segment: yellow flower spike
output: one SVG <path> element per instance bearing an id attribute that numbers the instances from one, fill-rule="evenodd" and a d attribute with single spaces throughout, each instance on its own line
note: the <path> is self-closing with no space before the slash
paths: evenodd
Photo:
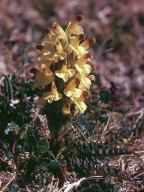
<path id="1" fill-rule="evenodd" d="M 91 60 L 91 56 L 92 57 L 90 53 L 88 53 L 84 55 L 77 60 L 74 65 L 76 69 L 79 73 L 85 73 L 83 74 L 87 75 L 91 72 L 92 68 L 89 64 L 86 64 L 86 62 Z"/>
<path id="2" fill-rule="evenodd" d="M 45 105 L 49 103 L 47 106 L 51 114 L 52 111 L 56 114 L 61 112 L 62 115 L 67 115 L 76 113 L 76 107 L 82 114 L 86 110 L 86 106 L 84 102 L 85 97 L 88 95 L 87 91 L 90 87 L 91 84 L 95 76 L 89 75 L 92 69 L 92 67 L 89 63 L 92 57 L 88 50 L 90 45 L 95 42 L 94 38 L 85 39 L 85 36 L 82 27 L 78 24 L 84 18 L 81 16 L 77 16 L 74 20 L 70 22 L 65 31 L 58 23 L 54 22 L 52 30 L 47 28 L 46 32 L 48 36 L 48 40 L 43 42 L 35 47 L 41 51 L 41 55 L 38 59 L 38 63 L 40 64 L 41 70 L 36 73 L 35 77 L 34 87 L 39 88 L 43 88 L 50 83 L 49 88 L 51 84 L 51 91 L 47 92 L 43 92 L 43 93 L 39 100 L 39 104 Z M 55 105 L 49 105 L 54 101 L 59 101 L 62 97 L 64 93 L 64 96 L 62 100 Z M 60 110 L 56 110 L 60 107 Z M 72 105 L 73 107 L 73 113 L 72 110 Z M 50 66 L 53 65 L 53 68 Z M 58 84 L 54 84 L 57 82 Z M 58 87 L 55 86 L 58 85 Z"/>
<path id="3" fill-rule="evenodd" d="M 69 78 L 73 77 L 75 73 L 75 70 L 73 69 L 69 69 L 67 68 L 67 64 L 63 64 L 62 68 L 60 70 L 56 70 L 55 73 L 56 77 L 57 75 L 58 77 L 63 79 L 65 83 L 66 82 L 67 82 Z"/>
<path id="4" fill-rule="evenodd" d="M 76 99 L 75 103 L 78 108 L 80 111 L 80 113 L 84 113 L 87 107 L 85 103 L 83 102 L 86 97 L 88 97 L 88 92 L 87 91 L 83 91 L 81 95 L 78 99 Z"/>
<path id="5" fill-rule="evenodd" d="M 72 33 L 73 34 L 78 35 L 80 34 L 84 34 L 83 30 L 81 26 L 79 26 L 79 23 L 82 19 L 83 21 L 83 16 L 80 15 L 78 16 L 71 22 L 69 24 L 66 30 L 66 35 L 70 37 Z"/>
<path id="6" fill-rule="evenodd" d="M 71 80 L 67 85 L 64 90 L 64 93 L 68 98 L 69 96 L 72 101 L 75 101 L 75 98 L 81 97 L 79 96 L 83 93 L 82 92 L 80 89 L 76 88 L 79 84 L 80 82 L 81 81 L 77 78 L 75 78 Z"/>
<path id="7" fill-rule="evenodd" d="M 66 34 L 60 25 L 56 22 L 53 24 L 53 28 L 54 28 L 56 33 L 59 38 L 65 41 L 67 41 L 67 35 Z"/>
<path id="8" fill-rule="evenodd" d="M 53 72 L 48 78 L 45 74 L 45 73 L 37 69 L 33 68 L 32 70 L 31 68 L 31 73 L 34 73 L 35 77 L 35 79 L 33 85 L 33 89 L 37 89 L 35 88 L 41 89 L 45 87 L 45 86 L 49 84 L 54 80 L 54 77 Z"/>
<path id="9" fill-rule="evenodd" d="M 52 85 L 51 92 L 46 92 L 43 94 L 41 99 L 43 100 L 43 99 L 48 101 L 48 103 L 52 103 L 53 101 L 57 101 L 61 99 L 62 98 L 62 94 L 58 93 L 57 88 L 54 81 L 53 80 Z"/>
<path id="10" fill-rule="evenodd" d="M 49 40 L 41 42 L 36 48 L 40 50 L 41 55 L 38 59 L 38 64 L 39 62 L 41 71 L 37 70 L 35 76 L 34 87 L 42 90 L 37 90 L 39 97 L 38 103 L 41 105 L 45 105 L 43 110 L 46 112 L 46 116 L 48 120 L 48 126 L 50 130 L 51 137 L 55 139 L 60 134 L 64 136 L 67 131 L 69 130 L 69 126 L 71 122 L 71 117 L 78 112 L 80 113 L 84 113 L 87 107 L 84 101 L 88 95 L 88 91 L 93 80 L 95 76 L 89 75 L 92 69 L 92 65 L 88 64 L 91 60 L 92 56 L 88 51 L 90 44 L 96 42 L 94 38 L 85 39 L 83 28 L 81 27 L 79 23 L 83 18 L 82 16 L 78 16 L 70 22 L 65 31 L 56 21 L 53 25 L 53 30 L 47 28 L 46 32 Z M 52 151 L 57 158 L 59 152 Z"/>

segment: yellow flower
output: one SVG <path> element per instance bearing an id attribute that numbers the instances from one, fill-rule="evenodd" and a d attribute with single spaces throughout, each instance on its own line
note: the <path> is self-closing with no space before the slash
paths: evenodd
<path id="1" fill-rule="evenodd" d="M 63 64 L 62 68 L 60 70 L 56 70 L 55 73 L 56 77 L 57 75 L 58 77 L 63 79 L 65 83 L 66 82 L 67 82 L 69 78 L 73 77 L 75 73 L 75 70 L 73 69 L 69 69 L 67 68 L 67 64 Z"/>
<path id="2" fill-rule="evenodd" d="M 78 46 L 82 48 L 86 51 L 86 49 L 87 51 L 89 47 L 92 43 L 96 43 L 94 42 L 96 41 L 94 37 L 90 37 L 92 38 L 87 39 Z"/>
<path id="3" fill-rule="evenodd" d="M 59 57 L 57 58 L 61 60 L 62 60 L 66 58 L 67 54 L 65 50 L 64 52 L 64 50 L 61 43 L 60 42 L 59 40 L 57 43 L 56 41 L 56 49 L 55 56 Z"/>
<path id="4" fill-rule="evenodd" d="M 76 47 L 80 44 L 80 41 L 84 40 L 85 37 L 84 34 L 80 34 L 80 35 L 74 37 L 70 37 L 70 41 L 69 46 Z"/>
<path id="5" fill-rule="evenodd" d="M 76 88 L 80 82 L 81 81 L 77 78 L 75 78 L 71 80 L 67 85 L 64 90 L 64 93 L 68 98 L 69 96 L 72 101 L 75 101 L 75 98 L 81 97 L 79 96 L 83 93 L 82 92 L 80 89 Z"/>
<path id="6" fill-rule="evenodd" d="M 43 43 L 38 45 L 37 46 L 36 48 L 41 51 L 41 58 L 40 56 L 37 60 L 39 64 L 47 63 L 48 62 L 52 62 L 56 60 L 58 60 L 58 55 L 55 55 L 55 51 L 51 51 L 54 50 L 55 50 L 55 44 L 51 42 L 47 41 L 43 41 L 45 42 L 41 42 Z"/>
<path id="7" fill-rule="evenodd" d="M 49 102 L 47 103 L 52 103 L 53 101 L 57 101 L 61 99 L 62 98 L 62 94 L 58 93 L 57 88 L 54 81 L 53 80 L 52 85 L 51 92 L 45 92 L 39 100 L 39 104 L 43 104 L 44 103 L 45 105 L 45 101 L 43 100 L 47 100 Z"/>
<path id="8" fill-rule="evenodd" d="M 72 22 L 70 22 L 66 30 L 66 35 L 70 37 L 72 33 L 73 34 L 78 35 L 80 34 L 83 34 L 84 33 L 82 28 L 83 27 L 79 26 L 79 23 L 82 19 L 83 21 L 83 16 L 79 15 L 81 16 L 77 16 Z"/>
<path id="9" fill-rule="evenodd" d="M 85 35 L 81 34 L 80 35 L 73 37 L 74 36 L 70 37 L 70 42 L 68 46 L 68 50 L 70 53 L 73 52 L 78 56 L 79 59 L 79 54 L 77 48 L 82 40 L 84 40 L 84 36 Z"/>
<path id="10" fill-rule="evenodd" d="M 40 64 L 50 61 L 48 62 L 57 62 L 58 60 L 62 60 L 66 58 L 67 54 L 66 51 L 64 51 L 63 47 L 60 41 L 55 42 L 55 44 L 54 44 L 50 42 L 46 41 L 44 42 L 40 45 L 37 45 L 37 49 L 39 49 L 41 51 L 42 55 L 42 56 L 38 58 L 39 65 Z"/>
<path id="11" fill-rule="evenodd" d="M 83 102 L 86 97 L 88 97 L 88 93 L 89 92 L 86 91 L 82 92 L 82 93 L 80 97 L 76 99 L 75 103 L 78 108 L 80 111 L 80 113 L 84 113 L 87 107 L 85 103 Z"/>
<path id="12" fill-rule="evenodd" d="M 67 39 L 67 35 L 66 34 L 62 28 L 59 24 L 55 22 L 53 25 L 53 27 L 55 30 L 56 34 L 59 38 L 64 40 L 65 41 L 69 40 Z"/>
<path id="13" fill-rule="evenodd" d="M 92 68 L 89 64 L 86 64 L 87 61 L 90 61 L 91 55 L 92 54 L 88 53 L 84 55 L 77 60 L 74 65 L 76 69 L 79 73 L 85 73 L 83 74 L 87 75 L 91 72 Z"/>
<path id="14" fill-rule="evenodd" d="M 81 35 L 83 34 L 80 35 L 71 40 L 70 44 L 69 45 L 70 50 L 74 51 L 78 57 L 78 58 L 86 54 L 87 53 L 89 52 L 87 51 L 90 45 L 90 44 L 95 42 L 95 38 L 93 38 L 93 37 L 86 40 L 80 44 L 78 44 L 78 39 L 79 41 L 79 42 L 85 37 Z"/>
<path id="15" fill-rule="evenodd" d="M 34 69 L 31 70 L 32 74 L 33 72 L 35 76 L 35 79 L 33 85 L 33 89 L 37 89 L 35 88 L 41 89 L 45 87 L 45 86 L 49 84 L 54 80 L 54 76 L 53 73 L 49 73 L 49 74 L 48 76 L 46 72 L 46 75 L 45 72 L 39 70 L 34 68 Z"/>
<path id="16" fill-rule="evenodd" d="M 80 79 L 80 83 L 78 87 L 78 88 L 82 90 L 89 89 L 91 84 L 91 82 L 94 78 L 94 76 L 93 75 L 87 76 L 83 75 L 85 74 L 80 74 L 79 72 L 77 73 L 76 73 L 75 77 Z"/>

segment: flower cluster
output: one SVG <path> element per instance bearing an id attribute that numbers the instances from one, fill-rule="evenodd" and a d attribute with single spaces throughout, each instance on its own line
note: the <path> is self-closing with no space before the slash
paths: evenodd
<path id="1" fill-rule="evenodd" d="M 44 105 L 49 105 L 54 102 L 61 101 L 61 112 L 66 115 L 70 114 L 74 105 L 74 112 L 78 111 L 83 114 L 86 109 L 86 104 L 83 102 L 88 95 L 88 89 L 90 88 L 91 82 L 94 78 L 92 75 L 89 75 L 92 69 L 91 65 L 88 63 L 91 61 L 92 55 L 87 51 L 91 43 L 95 42 L 94 38 L 85 39 L 84 33 L 82 28 L 78 23 L 84 18 L 81 16 L 77 16 L 74 20 L 70 22 L 65 31 L 62 28 L 56 21 L 53 25 L 53 30 L 49 29 L 46 30 L 48 37 L 48 41 L 45 41 L 38 45 L 37 44 L 37 49 L 41 51 L 41 55 L 38 59 L 38 63 L 40 64 L 40 69 L 35 74 L 34 88 L 43 89 L 43 93 L 39 99 L 39 104 Z"/>

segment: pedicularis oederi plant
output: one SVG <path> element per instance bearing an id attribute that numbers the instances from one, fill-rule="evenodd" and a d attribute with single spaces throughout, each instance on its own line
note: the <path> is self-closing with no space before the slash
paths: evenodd
<path id="1" fill-rule="evenodd" d="M 92 68 L 90 64 L 92 56 L 88 51 L 90 44 L 94 43 L 95 39 L 93 37 L 86 39 L 84 33 L 83 28 L 78 24 L 84 18 L 81 16 L 77 16 L 74 20 L 70 22 L 65 31 L 58 23 L 54 22 L 52 31 L 49 27 L 46 31 L 47 31 L 48 40 L 41 43 L 37 45 L 37 49 L 40 50 L 41 54 L 38 60 L 40 66 L 40 70 L 35 70 L 34 72 L 35 74 L 34 89 L 40 89 L 41 93 L 38 102 L 39 105 L 43 105 L 47 116 L 50 130 L 53 137 L 55 137 L 59 134 L 64 134 L 67 132 L 72 115 L 79 113 L 84 113 L 87 107 L 84 101 L 88 96 L 88 91 L 90 87 L 92 79 L 93 81 L 95 76 L 90 75 Z"/>

